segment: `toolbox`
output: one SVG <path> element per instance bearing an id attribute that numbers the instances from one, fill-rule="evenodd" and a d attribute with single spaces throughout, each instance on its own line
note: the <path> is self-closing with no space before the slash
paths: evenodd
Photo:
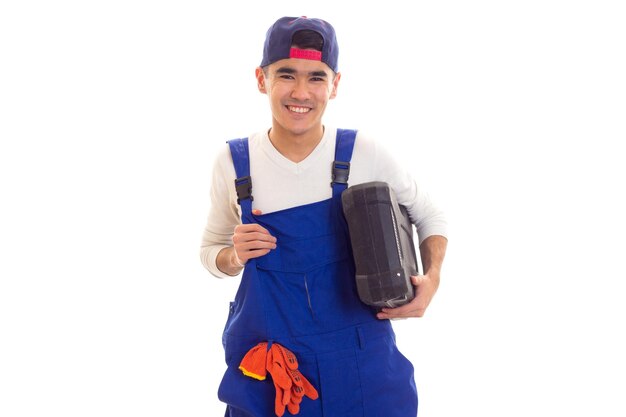
<path id="1" fill-rule="evenodd" d="M 366 304 L 377 307 L 397 307 L 407 303 L 414 298 L 414 289 L 410 277 L 419 273 L 416 251 L 413 238 L 414 230 L 406 208 L 397 203 L 394 193 L 386 182 L 377 181 L 365 183 L 349 187 L 342 194 L 342 205 L 345 218 L 347 222 L 356 270 L 356 281 L 359 298 Z"/>

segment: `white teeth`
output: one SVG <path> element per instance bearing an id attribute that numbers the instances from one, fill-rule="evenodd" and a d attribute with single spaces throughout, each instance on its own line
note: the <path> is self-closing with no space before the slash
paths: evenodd
<path id="1" fill-rule="evenodd" d="M 306 113 L 310 111 L 311 110 L 310 108 L 298 107 L 292 106 L 288 106 L 289 110 L 293 112 L 300 113 Z"/>

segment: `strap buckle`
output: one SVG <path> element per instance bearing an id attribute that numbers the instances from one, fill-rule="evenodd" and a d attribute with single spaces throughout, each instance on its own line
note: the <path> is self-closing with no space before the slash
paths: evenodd
<path id="1" fill-rule="evenodd" d="M 348 184 L 348 181 L 350 169 L 350 162 L 334 161 L 332 168 L 332 177 L 331 188 L 335 184 Z"/>
<path id="2" fill-rule="evenodd" d="M 252 192 L 251 194 L 252 187 L 251 176 L 246 176 L 235 179 L 235 185 L 237 196 L 237 203 L 241 206 L 241 200 L 249 199 L 253 202 Z"/>

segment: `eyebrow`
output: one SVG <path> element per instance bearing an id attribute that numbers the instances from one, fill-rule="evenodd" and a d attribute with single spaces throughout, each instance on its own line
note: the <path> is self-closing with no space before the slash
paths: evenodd
<path id="1" fill-rule="evenodd" d="M 277 75 L 278 74 L 289 74 L 293 75 L 298 74 L 296 70 L 290 67 L 281 67 L 276 70 Z M 327 72 L 325 71 L 312 71 L 307 74 L 310 76 L 319 77 L 323 77 L 327 78 L 328 76 Z"/>

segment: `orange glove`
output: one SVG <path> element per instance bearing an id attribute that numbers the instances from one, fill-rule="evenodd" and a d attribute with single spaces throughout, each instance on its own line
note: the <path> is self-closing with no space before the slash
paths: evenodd
<path id="1" fill-rule="evenodd" d="M 305 395 L 309 398 L 313 400 L 317 399 L 319 396 L 317 391 L 309 381 L 301 374 L 299 370 L 289 370 L 289 375 L 292 380 L 291 399 L 288 408 L 291 413 L 295 415 L 299 412 L 299 405 Z"/>
<path id="2" fill-rule="evenodd" d="M 299 411 L 299 406 L 304 395 L 313 400 L 318 399 L 318 393 L 309 381 L 299 372 L 297 359 L 293 353 L 279 344 L 275 343 L 272 346 L 268 355 L 268 365 L 267 370 L 271 373 L 273 380 L 277 378 L 281 381 L 278 385 L 283 389 L 282 396 L 282 400 L 280 406 L 277 399 L 276 406 L 276 414 L 280 417 L 284 414 L 285 404 L 291 414 L 296 415 Z M 272 363 L 270 368 L 270 358 Z"/>
<path id="3" fill-rule="evenodd" d="M 266 380 L 266 367 L 267 345 L 266 341 L 257 345 L 248 351 L 240 363 L 239 369 L 247 376 L 260 380 Z"/>
<path id="4" fill-rule="evenodd" d="M 279 344 L 273 343 L 267 351 L 267 342 L 262 342 L 251 349 L 244 357 L 240 364 L 239 368 L 246 375 L 261 380 L 266 379 L 266 371 L 270 373 L 276 390 L 275 405 L 275 412 L 278 417 L 283 417 L 286 407 L 292 415 L 298 414 L 302 400 L 305 395 L 312 400 L 318 399 L 318 393 L 312 385 L 299 371 L 297 359 L 293 353 Z"/>
<path id="5" fill-rule="evenodd" d="M 278 417 L 282 417 L 284 413 L 285 408 L 290 401 L 292 381 L 287 374 L 282 357 L 279 352 L 275 347 L 278 344 L 273 344 L 267 354 L 266 368 L 272 377 L 273 382 L 276 390 L 275 405 L 275 412 Z"/>

